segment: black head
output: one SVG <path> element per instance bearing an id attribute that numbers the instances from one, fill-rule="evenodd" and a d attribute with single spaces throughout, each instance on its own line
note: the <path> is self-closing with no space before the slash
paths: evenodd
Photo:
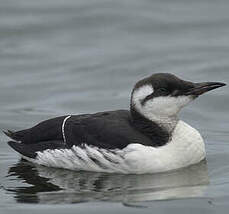
<path id="1" fill-rule="evenodd" d="M 132 93 L 131 106 L 137 109 L 141 113 L 142 113 L 147 117 L 153 114 L 157 115 L 161 117 L 167 117 L 172 116 L 178 113 L 181 108 L 186 105 L 195 98 L 202 94 L 206 92 L 226 85 L 226 84 L 218 82 L 210 82 L 196 83 L 180 79 L 174 75 L 166 73 L 157 73 L 147 78 L 143 79 L 136 83 Z"/>

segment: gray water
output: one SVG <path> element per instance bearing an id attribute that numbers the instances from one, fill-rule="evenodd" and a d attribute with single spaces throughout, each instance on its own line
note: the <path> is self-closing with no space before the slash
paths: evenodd
<path id="1" fill-rule="evenodd" d="M 0 129 L 9 129 L 18 130 L 32 126 L 42 120 L 61 115 L 70 114 L 88 113 L 100 111 L 128 108 L 131 89 L 136 81 L 155 72 L 169 72 L 192 81 L 222 81 L 229 84 L 229 0 L 117 0 L 113 1 L 105 0 L 0 0 Z M 229 122 L 228 107 L 229 103 L 228 86 L 206 94 L 185 108 L 180 115 L 182 119 L 199 130 L 205 139 L 207 155 L 207 161 L 188 168 L 173 172 L 151 175 L 118 175 L 60 170 L 37 166 L 21 161 L 19 156 L 7 145 L 7 137 L 0 135 L 0 213 L 110 213 L 227 213 L 229 196 Z"/>

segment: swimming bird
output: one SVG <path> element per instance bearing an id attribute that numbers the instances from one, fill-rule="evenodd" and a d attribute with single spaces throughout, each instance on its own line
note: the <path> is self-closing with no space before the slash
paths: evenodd
<path id="1" fill-rule="evenodd" d="M 205 147 L 203 139 L 198 131 L 186 123 L 179 119 L 178 114 L 182 108 L 201 95 L 209 91 L 227 85 L 220 82 L 208 82 L 196 83 L 183 80 L 172 74 L 166 73 L 156 73 L 137 82 L 132 90 L 130 104 L 130 110 L 120 110 L 101 112 L 92 114 L 72 115 L 61 116 L 44 121 L 31 128 L 15 132 L 7 130 L 4 133 L 13 140 L 7 142 L 11 147 L 22 155 L 25 159 L 41 165 L 76 170 L 81 170 L 101 172 L 134 174 L 155 173 L 178 169 L 184 167 L 198 163 L 206 157 Z"/>

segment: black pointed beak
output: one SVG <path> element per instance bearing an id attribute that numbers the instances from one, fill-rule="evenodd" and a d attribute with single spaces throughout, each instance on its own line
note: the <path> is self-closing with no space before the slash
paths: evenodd
<path id="1" fill-rule="evenodd" d="M 225 83 L 215 82 L 205 82 L 203 83 L 194 83 L 192 88 L 185 93 L 185 95 L 191 95 L 198 96 L 203 94 L 209 91 L 213 90 L 217 88 L 222 87 L 226 85 Z"/>

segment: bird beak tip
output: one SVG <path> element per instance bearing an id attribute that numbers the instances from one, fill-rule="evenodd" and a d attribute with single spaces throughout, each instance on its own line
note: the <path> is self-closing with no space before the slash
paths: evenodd
<path id="1" fill-rule="evenodd" d="M 221 87 L 226 86 L 226 84 L 221 82 L 206 82 L 202 83 L 195 83 L 193 88 L 186 94 L 189 95 L 193 95 L 198 96 L 203 94 L 207 92 L 215 89 Z"/>

